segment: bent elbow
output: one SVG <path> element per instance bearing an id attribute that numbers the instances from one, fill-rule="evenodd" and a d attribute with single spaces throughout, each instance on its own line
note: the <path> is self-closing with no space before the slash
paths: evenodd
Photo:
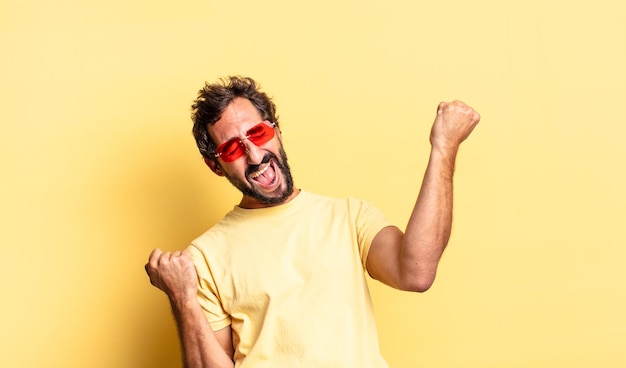
<path id="1" fill-rule="evenodd" d="M 418 283 L 410 285 L 409 289 L 407 291 L 415 292 L 419 293 L 423 293 L 429 290 L 431 287 L 433 283 L 431 282 L 429 283 L 425 282 L 423 283 Z"/>
<path id="2" fill-rule="evenodd" d="M 434 275 L 427 277 L 412 277 L 404 282 L 401 289 L 405 291 L 415 292 L 422 293 L 428 291 L 434 283 Z"/>

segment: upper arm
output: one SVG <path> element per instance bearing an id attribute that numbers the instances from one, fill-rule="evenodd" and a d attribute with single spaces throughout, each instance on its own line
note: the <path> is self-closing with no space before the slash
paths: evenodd
<path id="1" fill-rule="evenodd" d="M 233 359 L 234 353 L 232 334 L 231 326 L 230 325 L 214 332 L 217 340 L 222 348 L 231 359 Z"/>
<path id="2" fill-rule="evenodd" d="M 374 238 L 370 246 L 366 261 L 366 267 L 369 274 L 375 279 L 395 288 L 402 289 L 402 277 L 400 265 L 400 256 L 403 236 L 403 232 L 398 228 L 394 226 L 387 226 L 380 230 Z"/>
<path id="3" fill-rule="evenodd" d="M 389 286 L 402 290 L 420 292 L 427 291 L 432 285 L 434 281 L 439 257 L 428 256 L 428 251 L 417 252 L 415 246 L 410 252 L 402 248 L 406 246 L 404 233 L 396 227 L 389 226 L 382 229 L 373 240 L 366 261 L 366 268 L 371 276 Z"/>

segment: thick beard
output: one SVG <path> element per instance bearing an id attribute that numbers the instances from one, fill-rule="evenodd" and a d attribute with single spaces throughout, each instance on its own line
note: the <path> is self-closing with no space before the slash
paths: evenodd
<path id="1" fill-rule="evenodd" d="M 275 164 L 280 171 L 284 180 L 284 185 L 281 185 L 274 193 L 278 196 L 267 196 L 257 190 L 252 183 L 246 182 L 237 177 L 229 175 L 226 175 L 226 177 L 232 185 L 236 187 L 244 196 L 250 197 L 262 203 L 269 205 L 275 205 L 283 203 L 286 200 L 294 193 L 294 186 L 290 168 L 286 154 L 281 146 L 279 150 L 280 157 L 278 157 L 272 153 L 267 153 L 264 157 L 261 164 L 267 163 L 272 159 L 274 159 Z M 256 169 L 254 170 L 248 169 L 247 172 L 256 171 Z"/>

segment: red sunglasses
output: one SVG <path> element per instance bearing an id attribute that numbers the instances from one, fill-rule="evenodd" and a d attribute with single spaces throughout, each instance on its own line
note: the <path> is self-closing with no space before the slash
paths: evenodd
<path id="1" fill-rule="evenodd" d="M 231 162 L 241 157 L 246 153 L 246 149 L 243 143 L 244 140 L 248 140 L 257 146 L 259 146 L 271 140 L 275 134 L 274 128 L 276 124 L 265 119 L 264 121 L 256 125 L 247 131 L 245 137 L 241 138 L 235 137 L 219 145 L 214 154 L 215 157 L 219 157 L 226 162 Z"/>

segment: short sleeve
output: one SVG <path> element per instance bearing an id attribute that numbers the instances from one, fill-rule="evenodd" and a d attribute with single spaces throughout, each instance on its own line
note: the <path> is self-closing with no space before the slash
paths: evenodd
<path id="1" fill-rule="evenodd" d="M 198 277 L 199 284 L 198 295 L 198 299 L 203 310 L 212 329 L 216 331 L 228 326 L 232 323 L 230 315 L 224 311 L 214 277 L 210 269 L 205 255 L 196 245 L 192 244 L 188 248 L 194 263 Z"/>
<path id="2" fill-rule="evenodd" d="M 366 266 L 366 262 L 370 247 L 375 236 L 384 228 L 388 226 L 393 226 L 390 222 L 379 209 L 369 202 L 352 198 L 349 198 L 349 205 L 354 217 L 354 224 L 356 229 L 358 246 L 362 264 L 365 270 Z"/>

